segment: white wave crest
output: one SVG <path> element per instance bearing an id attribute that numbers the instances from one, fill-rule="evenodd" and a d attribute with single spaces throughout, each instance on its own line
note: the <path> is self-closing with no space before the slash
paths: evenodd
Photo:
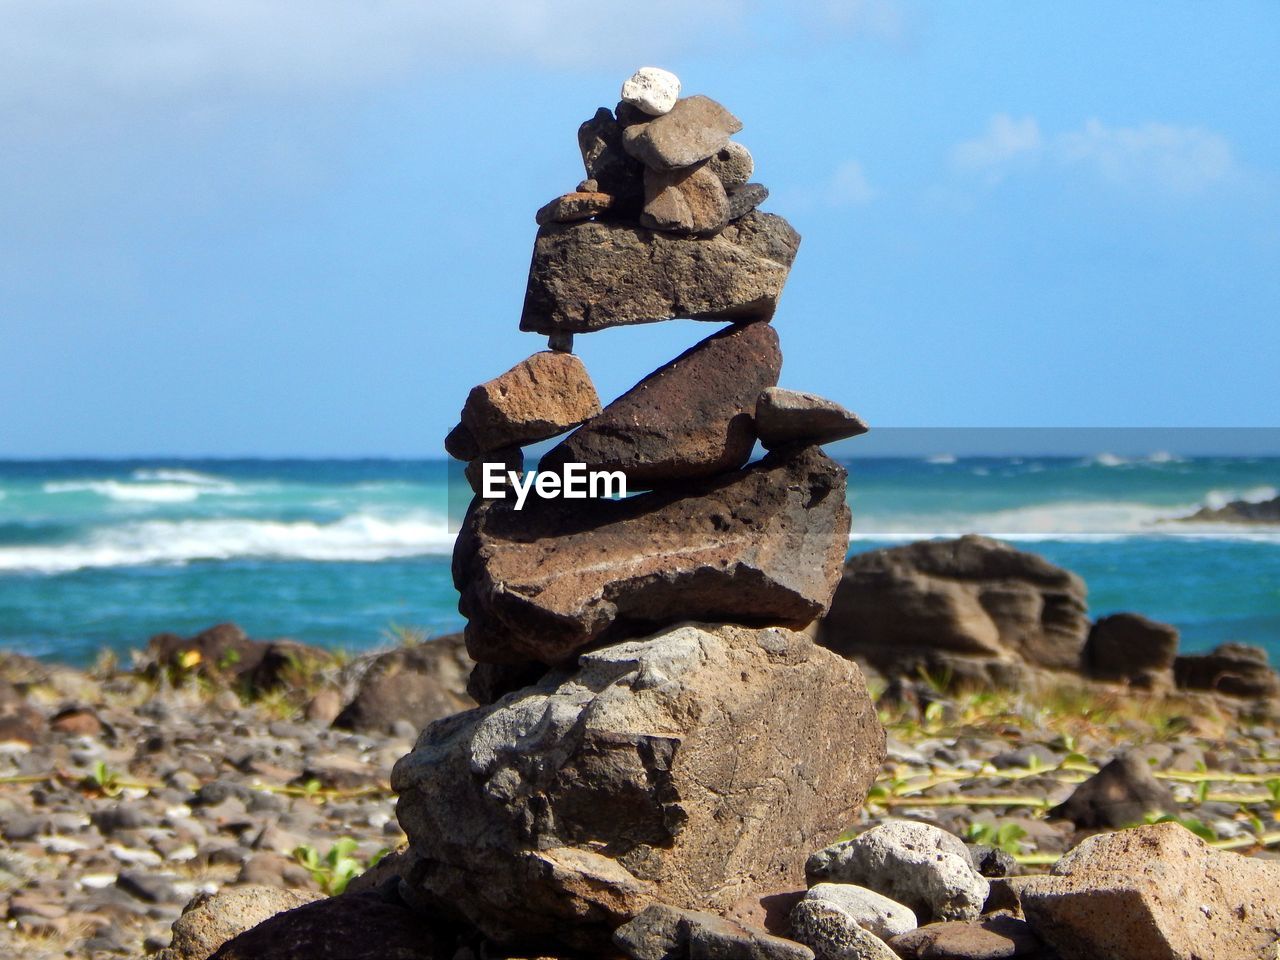
<path id="1" fill-rule="evenodd" d="M 1211 490 L 1204 498 L 1203 505 L 1212 509 L 1220 509 L 1229 503 L 1239 501 L 1251 503 L 1260 503 L 1275 499 L 1280 492 L 1276 487 L 1268 485 L 1261 485 L 1243 490 Z"/>
<path id="2" fill-rule="evenodd" d="M 943 453 L 930 456 L 925 459 L 925 462 L 932 465 L 948 465 L 956 463 L 957 459 L 955 455 L 947 453 Z"/>
<path id="3" fill-rule="evenodd" d="M 158 468 L 160 469 L 137 469 L 132 472 L 131 476 L 134 481 L 190 484 L 198 486 L 226 486 L 230 483 L 222 478 L 213 475 L 185 469 L 180 469 Z"/>
<path id="4" fill-rule="evenodd" d="M 235 485 L 221 482 L 196 484 L 188 482 L 145 482 L 133 483 L 114 480 L 79 480 L 75 481 L 53 481 L 43 484 L 42 491 L 49 494 L 58 494 L 90 492 L 119 502 L 179 503 L 192 501 L 203 495 L 232 495 L 239 492 Z"/>
<path id="5" fill-rule="evenodd" d="M 244 519 L 148 520 L 99 529 L 78 542 L 60 545 L 0 547 L 0 572 L 62 573 L 81 569 L 246 559 L 369 562 L 451 552 L 454 538 L 443 517 L 425 512 L 392 519 L 357 513 L 332 523 L 290 522 Z"/>

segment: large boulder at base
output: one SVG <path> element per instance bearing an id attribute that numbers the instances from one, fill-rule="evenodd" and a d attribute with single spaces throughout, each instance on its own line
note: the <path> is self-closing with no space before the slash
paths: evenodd
<path id="1" fill-rule="evenodd" d="M 339 896 L 316 901 L 274 916 L 223 944 L 208 960 L 438 960 L 436 928 L 428 917 L 397 901 L 384 899 L 375 892 Z"/>
<path id="2" fill-rule="evenodd" d="M 1177 688 L 1198 691 L 1208 691 L 1244 698 L 1260 698 L 1273 697 L 1280 693 L 1280 676 L 1270 667 L 1267 652 L 1259 647 L 1238 643 L 1224 643 L 1207 654 L 1178 656 L 1174 663 L 1174 677 Z"/>
<path id="3" fill-rule="evenodd" d="M 1215 850 L 1177 823 L 1164 823 L 1090 837 L 1057 862 L 1051 875 L 1019 880 L 1020 903 L 1030 926 L 1066 960 L 1188 960 L 1252 960 L 1273 955 L 1280 931 L 1280 864 Z"/>
<path id="4" fill-rule="evenodd" d="M 520 326 L 521 330 L 549 334 L 559 331 L 571 333 L 676 318 L 732 321 L 771 318 L 799 246 L 800 237 L 782 217 L 754 211 L 741 217 L 713 237 L 687 237 L 616 222 L 596 221 L 543 225 L 537 233 Z"/>
<path id="5" fill-rule="evenodd" d="M 857 667 L 787 629 L 684 624 L 642 640 L 621 643 L 581 655 L 577 668 L 554 670 L 537 685 L 429 727 L 391 773 L 399 820 L 420 860 L 421 891 L 453 906 L 487 935 L 504 944 L 530 946 L 558 943 L 587 950 L 605 947 L 613 930 L 655 901 L 687 909 L 724 911 L 748 895 L 801 882 L 804 852 L 832 839 L 850 823 L 884 757 L 884 736 Z"/>
<path id="6" fill-rule="evenodd" d="M 474 706 L 475 702 L 466 692 L 469 675 L 474 664 L 467 655 L 462 634 L 457 633 L 435 639 L 382 652 L 360 663 L 360 675 L 355 694 L 334 721 L 334 727 L 375 734 L 387 734 L 398 721 L 408 721 L 418 730 L 435 720 Z"/>
<path id="7" fill-rule="evenodd" d="M 1117 828 L 1131 826 L 1143 820 L 1146 815 L 1176 812 L 1177 803 L 1168 787 L 1155 777 L 1149 765 L 1138 753 L 1127 753 L 1110 761 L 1095 774 L 1077 786 L 1066 800 L 1048 811 L 1048 817 L 1069 820 L 1078 828 L 1087 829 Z"/>
<path id="8" fill-rule="evenodd" d="M 1136 613 L 1118 613 L 1098 619 L 1091 628 L 1085 648 L 1084 663 L 1088 674 L 1096 679 L 1125 683 L 1144 689 L 1163 689 L 1172 685 L 1172 671 L 1179 643 L 1179 633 L 1176 627 L 1155 621 Z"/>
<path id="9" fill-rule="evenodd" d="M 571 429 L 600 411 L 599 399 L 582 361 L 573 354 L 549 350 L 535 353 L 499 376 L 471 389 L 461 413 L 461 424 L 475 443 L 480 455 L 511 446 L 518 446 L 552 437 Z"/>
<path id="10" fill-rule="evenodd" d="M 968 682 L 1015 682 L 1030 668 L 1078 670 L 1088 630 L 1085 584 L 1079 577 L 1037 556 L 988 538 L 973 535 L 951 540 L 932 540 L 855 555 L 848 560 L 829 614 L 819 627 L 819 642 L 847 656 L 857 657 L 887 675 L 916 675 L 922 670 Z"/>
<path id="11" fill-rule="evenodd" d="M 181 915 L 172 925 L 172 940 L 170 946 L 160 951 L 156 960 L 205 960 L 227 941 L 265 921 L 276 914 L 299 907 L 320 898 L 318 893 L 252 884 L 228 887 L 214 894 L 200 893 L 185 906 Z"/>
<path id="12" fill-rule="evenodd" d="M 730 327 L 706 339 L 644 378 L 549 452 L 540 460 L 540 470 L 558 470 L 565 462 L 580 462 L 595 470 L 621 470 L 627 475 L 629 489 L 718 474 L 741 467 L 749 459 L 755 440 L 752 417 L 757 392 L 776 382 L 783 362 L 777 334 L 770 323 L 750 323 Z"/>
<path id="13" fill-rule="evenodd" d="M 455 545 L 453 569 L 470 655 L 479 662 L 565 662 L 591 644 L 640 634 L 685 619 L 804 627 L 827 609 L 846 547 L 850 516 L 845 500 L 846 470 L 813 447 L 788 456 L 771 456 L 743 470 L 677 488 L 616 500 L 535 499 L 532 495 L 519 511 L 512 500 L 473 501 Z"/>

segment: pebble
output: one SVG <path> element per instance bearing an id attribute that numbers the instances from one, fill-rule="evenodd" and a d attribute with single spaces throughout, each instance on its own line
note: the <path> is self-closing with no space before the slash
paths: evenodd
<path id="1" fill-rule="evenodd" d="M 623 83 L 621 90 L 621 100 L 637 108 L 649 116 L 659 116 L 670 112 L 678 100 L 681 88 L 680 80 L 675 74 L 657 67 L 642 67 Z"/>
<path id="2" fill-rule="evenodd" d="M 816 900 L 841 911 L 856 925 L 880 938 L 885 940 L 916 928 L 917 920 L 911 909 L 872 890 L 852 884 L 838 883 L 818 883 L 805 894 L 804 900 Z"/>

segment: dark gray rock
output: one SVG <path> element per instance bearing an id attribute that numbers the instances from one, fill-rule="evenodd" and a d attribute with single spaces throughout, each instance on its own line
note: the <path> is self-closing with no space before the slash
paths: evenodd
<path id="1" fill-rule="evenodd" d="M 1121 828 L 1141 823 L 1148 814 L 1176 812 L 1178 804 L 1169 789 L 1154 776 L 1149 765 L 1137 756 L 1126 754 L 1111 761 L 1083 783 L 1079 784 L 1067 800 L 1048 811 L 1048 817 L 1068 820 L 1082 829 Z"/>
<path id="2" fill-rule="evenodd" d="M 1145 689 L 1163 689 L 1171 686 L 1180 633 L 1174 626 L 1154 621 L 1135 613 L 1119 613 L 1098 619 L 1090 630 L 1084 653 L 1084 661 L 1088 673 L 1096 679 L 1126 683 Z"/>
<path id="3" fill-rule="evenodd" d="M 1214 692 L 1240 698 L 1270 698 L 1280 694 L 1280 678 L 1270 666 L 1266 651 L 1258 647 L 1237 643 L 1225 643 L 1207 654 L 1178 656 L 1174 663 L 1175 685 L 1181 689 Z"/>
<path id="4" fill-rule="evenodd" d="M 747 183 L 740 186 L 732 188 L 727 191 L 729 203 L 729 221 L 735 221 L 759 207 L 769 197 L 769 190 L 761 183 Z"/>
<path id="5" fill-rule="evenodd" d="M 740 218 L 713 237 L 686 237 L 614 222 L 588 221 L 572 224 L 548 224 L 538 229 L 520 326 L 522 330 L 550 334 L 557 331 L 586 332 L 616 326 L 680 318 L 729 321 L 771 319 L 799 245 L 799 235 L 779 216 L 754 212 Z M 463 452 L 461 441 L 455 440 L 454 447 Z"/>
<path id="6" fill-rule="evenodd" d="M 837 403 L 813 394 L 771 386 L 762 391 L 758 398 L 755 409 L 756 430 L 763 446 L 770 450 L 791 444 L 822 444 L 866 433 L 869 428 L 861 418 Z"/>
<path id="7" fill-rule="evenodd" d="M 643 190 L 643 165 L 624 150 L 622 144 L 623 124 L 606 108 L 598 108 L 595 115 L 580 126 L 578 133 L 578 141 L 588 180 L 594 181 L 595 190 L 615 197 L 613 212 L 620 215 L 636 215 L 639 211 Z"/>
<path id="8" fill-rule="evenodd" d="M 652 170 L 662 171 L 691 166 L 710 157 L 725 147 L 732 135 L 742 129 L 741 122 L 716 101 L 700 94 L 678 100 L 672 111 L 660 116 L 629 124 L 622 132 L 623 149 Z"/>
<path id="9" fill-rule="evenodd" d="M 382 735 L 388 734 L 397 721 L 407 721 L 416 732 L 434 720 L 473 707 L 474 703 L 466 693 L 467 678 L 473 665 L 466 653 L 462 634 L 456 633 L 413 645 L 396 648 L 377 655 L 365 665 L 355 695 L 332 723 L 335 727 Z"/>
<path id="10" fill-rule="evenodd" d="M 776 382 L 783 362 L 777 335 L 771 323 L 737 324 L 704 340 L 643 379 L 541 458 L 540 469 L 558 470 L 567 462 L 582 462 L 591 470 L 620 470 L 626 474 L 629 490 L 724 473 L 742 466 L 750 456 L 756 438 L 752 420 L 758 392 Z"/>

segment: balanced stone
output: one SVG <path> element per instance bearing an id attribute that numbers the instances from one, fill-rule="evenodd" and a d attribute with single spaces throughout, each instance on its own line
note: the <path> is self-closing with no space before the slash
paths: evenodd
<path id="1" fill-rule="evenodd" d="M 612 931 L 656 901 L 685 909 L 723 911 L 748 895 L 802 881 L 801 851 L 836 836 L 851 821 L 884 757 L 884 738 L 858 668 L 787 629 L 688 625 L 583 654 L 575 668 L 553 671 L 536 686 L 431 725 L 392 772 L 398 817 L 423 865 L 415 880 L 421 893 L 452 905 L 487 936 L 502 944 L 559 942 L 584 950 L 607 951 Z"/>
<path id="2" fill-rule="evenodd" d="M 670 112 L 678 100 L 681 87 L 679 78 L 671 72 L 655 67 L 642 67 L 623 83 L 620 96 L 623 101 L 652 116 L 659 116 Z"/>
<path id="3" fill-rule="evenodd" d="M 542 469 L 557 469 L 567 462 L 583 462 L 591 469 L 622 470 L 630 485 L 638 488 L 721 473 L 739 468 L 749 459 L 755 440 L 751 417 L 758 391 L 777 382 L 782 361 L 777 335 L 771 323 L 737 324 L 708 338 L 649 375 L 541 458 Z"/>
<path id="4" fill-rule="evenodd" d="M 643 123 L 634 123 L 623 130 L 622 145 L 627 152 L 653 170 L 669 170 L 690 166 L 710 157 L 725 146 L 732 135 L 742 129 L 742 123 L 718 102 L 701 95 L 695 95 L 678 101 L 668 113 Z"/>
<path id="5" fill-rule="evenodd" d="M 760 394 L 755 409 L 756 429 L 761 442 L 767 450 L 793 443 L 821 444 L 866 433 L 869 428 L 861 418 L 837 403 L 813 394 L 773 387 L 769 387 Z"/>
<path id="6" fill-rule="evenodd" d="M 729 141 L 725 146 L 710 157 L 707 162 L 707 166 L 721 181 L 726 188 L 730 188 L 746 184 L 754 169 L 754 162 L 750 151 L 743 145 L 735 141 Z"/>
<path id="7" fill-rule="evenodd" d="M 622 144 L 623 127 L 608 108 L 600 107 L 592 118 L 581 124 L 578 131 L 578 142 L 588 180 L 594 181 L 594 190 L 614 196 L 618 213 L 623 207 L 638 212 L 642 191 L 643 165 L 624 150 Z"/>
<path id="8" fill-rule="evenodd" d="M 462 409 L 461 424 L 475 443 L 480 455 L 504 448 L 549 438 L 572 428 L 600 411 L 598 396 L 581 360 L 572 354 L 555 351 L 543 351 L 533 355 L 498 377 L 472 389 Z"/>
<path id="9" fill-rule="evenodd" d="M 520 326 L 521 330 L 549 334 L 555 331 L 586 332 L 616 326 L 679 318 L 729 321 L 771 318 L 799 245 L 800 237 L 782 217 L 753 211 L 710 238 L 684 237 L 615 222 L 587 221 L 571 224 L 547 224 L 538 229 Z"/>
<path id="10" fill-rule="evenodd" d="M 644 177 L 644 205 L 640 220 L 642 225 L 656 229 L 702 235 L 716 234 L 728 223 L 730 209 L 728 197 L 720 180 L 704 163 L 691 167 L 670 171 L 658 171 L 646 170 Z"/>
<path id="11" fill-rule="evenodd" d="M 488 463 L 496 464 L 501 476 L 506 478 L 511 470 L 519 474 L 523 472 L 524 464 L 523 450 L 518 446 L 511 446 L 492 451 L 469 462 L 463 473 L 474 493 L 481 494 L 484 488 L 484 474 Z"/>
<path id="12" fill-rule="evenodd" d="M 540 225 L 550 222 L 573 222 L 588 219 L 608 212 L 614 204 L 614 197 L 604 192 L 584 192 L 580 191 L 563 195 L 545 205 L 535 213 L 535 222 Z"/>
<path id="13" fill-rule="evenodd" d="M 769 190 L 761 183 L 747 183 L 738 187 L 730 188 L 728 192 L 730 221 L 735 221 L 759 207 L 769 196 Z"/>
<path id="14" fill-rule="evenodd" d="M 532 492 L 519 511 L 512 500 L 473 501 L 456 542 L 452 566 L 470 654 L 479 662 L 565 662 L 590 645 L 686 619 L 804 626 L 826 611 L 846 549 L 850 515 L 845 500 L 846 470 L 813 447 L 784 456 L 772 455 L 746 469 L 662 491 L 615 500 L 538 499 Z"/>

